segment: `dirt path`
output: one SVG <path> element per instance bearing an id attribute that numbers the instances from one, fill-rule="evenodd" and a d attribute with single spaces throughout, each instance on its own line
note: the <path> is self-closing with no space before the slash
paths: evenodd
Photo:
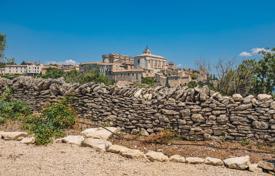
<path id="1" fill-rule="evenodd" d="M 0 175 L 3 176 L 78 176 L 82 175 L 97 176 L 138 176 L 142 175 L 151 176 L 195 176 L 199 175 L 210 176 L 220 176 L 224 175 L 228 176 L 243 175 L 241 176 L 258 175 L 247 171 L 242 171 L 227 169 L 223 167 L 217 167 L 205 165 L 196 165 L 182 164 L 169 162 L 165 163 L 155 162 L 148 162 L 140 160 L 133 160 L 125 158 L 115 154 L 107 153 L 99 153 L 90 148 L 79 147 L 66 144 L 53 144 L 46 147 L 29 146 L 12 141 L 6 141 L 0 140 Z"/>

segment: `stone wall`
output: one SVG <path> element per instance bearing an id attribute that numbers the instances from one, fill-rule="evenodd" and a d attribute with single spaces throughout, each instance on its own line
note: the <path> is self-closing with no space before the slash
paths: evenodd
<path id="1" fill-rule="evenodd" d="M 205 140 L 215 138 L 220 138 L 230 140 L 243 140 L 247 138 L 261 142 L 275 143 L 275 102 L 270 95 L 261 94 L 256 97 L 252 96 L 243 97 L 237 94 L 231 97 L 223 96 L 220 93 L 209 90 L 206 86 L 200 89 L 174 88 L 159 87 L 147 89 L 108 87 L 104 85 L 92 83 L 88 83 L 83 85 L 73 84 L 68 84 L 61 80 L 52 80 L 34 79 L 30 77 L 20 77 L 13 80 L 0 79 L 0 93 L 7 84 L 14 90 L 13 97 L 26 101 L 35 110 L 39 110 L 46 104 L 66 95 L 70 95 L 74 106 L 80 117 L 90 119 L 95 123 L 103 125 L 111 125 L 120 127 L 125 131 L 131 133 L 147 132 L 152 133 L 167 129 L 171 130 L 176 132 L 184 138 L 190 140 Z"/>

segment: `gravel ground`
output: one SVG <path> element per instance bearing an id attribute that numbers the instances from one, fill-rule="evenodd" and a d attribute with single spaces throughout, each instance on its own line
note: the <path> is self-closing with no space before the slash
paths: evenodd
<path id="1" fill-rule="evenodd" d="M 219 167 L 204 165 L 193 165 L 178 163 L 166 162 L 168 163 L 150 162 L 143 160 L 137 160 L 124 158 L 118 155 L 110 153 L 99 153 L 90 148 L 81 147 L 68 145 L 69 144 L 54 144 L 46 146 L 36 146 L 21 144 L 15 141 L 8 141 L 0 140 L 0 176 L 78 176 L 82 175 L 97 176 L 135 176 L 139 175 L 154 176 L 195 176 L 199 175 L 210 176 L 220 176 L 224 175 L 229 176 L 237 176 L 262 175 L 249 172 L 250 171 L 241 171 L 229 169 L 223 167 Z"/>

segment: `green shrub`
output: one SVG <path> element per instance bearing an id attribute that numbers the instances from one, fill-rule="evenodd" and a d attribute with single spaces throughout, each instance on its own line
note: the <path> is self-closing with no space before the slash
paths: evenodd
<path id="1" fill-rule="evenodd" d="M 50 143 L 52 140 L 52 138 L 54 135 L 53 129 L 50 128 L 46 125 L 48 124 L 37 124 L 33 126 L 32 125 L 31 131 L 32 129 L 35 137 L 35 141 L 37 145 L 44 145 Z"/>
<path id="2" fill-rule="evenodd" d="M 140 83 L 145 84 L 152 87 L 153 86 L 155 85 L 156 81 L 154 78 L 147 77 L 143 78 L 142 77 L 142 82 Z"/>
<path id="3" fill-rule="evenodd" d="M 63 130 L 72 126 L 75 122 L 75 118 L 76 116 L 72 108 L 64 101 L 59 101 L 61 102 L 54 103 L 45 108 L 40 115 L 31 115 L 27 117 L 24 121 L 25 123 L 24 127 L 28 130 L 33 133 L 36 139 L 36 144 L 40 145 L 44 145 L 49 143 L 51 142 L 53 137 L 58 137 L 63 136 Z"/>
<path id="4" fill-rule="evenodd" d="M 197 82 L 195 81 L 191 81 L 187 84 L 188 88 L 194 88 L 198 86 Z"/>
<path id="5" fill-rule="evenodd" d="M 11 97 L 12 92 L 10 88 L 7 87 L 0 97 L 0 114 L 1 118 L 0 120 L 2 123 L 6 120 L 4 119 L 16 119 L 23 118 L 28 115 L 31 114 L 31 110 L 27 104 L 19 100 L 13 100 Z"/>
<path id="6" fill-rule="evenodd" d="M 45 74 L 45 75 L 42 76 L 42 78 L 52 78 L 54 79 L 58 78 L 63 77 L 65 73 L 64 71 L 57 68 L 49 68 Z"/>
<path id="7" fill-rule="evenodd" d="M 1 124 L 5 123 L 5 119 L 6 120 L 3 116 L 0 116 L 0 124 Z"/>
<path id="8" fill-rule="evenodd" d="M 54 79 L 63 77 L 66 82 L 71 83 L 78 83 L 82 84 L 90 82 L 100 83 L 104 83 L 106 85 L 112 85 L 113 83 L 113 81 L 111 80 L 106 76 L 99 73 L 99 71 L 95 71 L 93 70 L 82 73 L 78 71 L 74 70 L 73 71 L 65 72 L 59 69 L 55 68 L 52 68 L 48 69 L 45 75 L 42 75 L 42 78 L 52 78 Z"/>
<path id="9" fill-rule="evenodd" d="M 63 102 L 58 102 L 60 103 L 55 103 L 49 106 L 45 109 L 42 112 L 42 119 L 47 123 L 53 126 L 54 128 L 61 129 L 67 128 L 71 126 L 75 123 L 75 115 L 73 111 L 67 104 Z"/>

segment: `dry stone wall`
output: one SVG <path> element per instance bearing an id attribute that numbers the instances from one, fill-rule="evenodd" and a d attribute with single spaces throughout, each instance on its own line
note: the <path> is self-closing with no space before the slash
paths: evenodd
<path id="1" fill-rule="evenodd" d="M 35 110 L 40 110 L 45 104 L 55 101 L 64 96 L 70 96 L 73 105 L 80 117 L 90 119 L 95 123 L 102 125 L 110 125 L 119 127 L 123 130 L 130 133 L 155 133 L 166 129 L 174 131 L 187 140 L 204 140 L 218 138 L 229 140 L 238 140 L 251 139 L 260 142 L 275 143 L 275 102 L 271 95 L 261 94 L 256 97 L 252 96 L 243 97 L 237 93 L 231 97 L 223 96 L 220 93 L 212 91 L 205 87 L 199 89 L 175 88 L 160 87 L 143 89 L 135 88 L 121 88 L 92 83 L 88 83 L 83 85 L 65 83 L 62 79 L 36 79 L 29 77 L 19 77 L 13 80 L 0 79 L 0 92 L 3 91 L 5 86 L 9 86 L 14 90 L 13 97 L 19 99 L 24 100 Z"/>

